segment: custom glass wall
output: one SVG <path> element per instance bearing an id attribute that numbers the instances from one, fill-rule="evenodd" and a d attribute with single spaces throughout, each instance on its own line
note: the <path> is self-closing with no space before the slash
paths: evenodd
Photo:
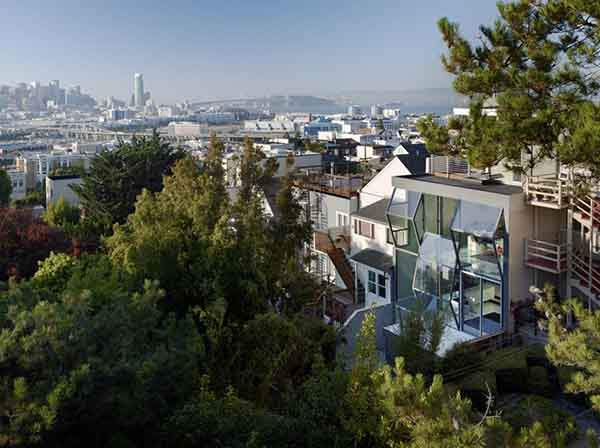
<path id="1" fill-rule="evenodd" d="M 391 232 L 404 232 L 404 239 L 396 237 L 397 306 L 404 310 L 413 308 L 417 300 L 430 311 L 436 310 L 446 313 L 446 324 L 476 336 L 500 331 L 503 327 L 503 303 L 504 257 L 506 250 L 506 233 L 502 209 L 483 204 L 396 189 L 388 207 L 388 218 Z"/>
<path id="2" fill-rule="evenodd" d="M 452 234 L 457 251 L 461 272 L 462 321 L 464 330 L 475 335 L 481 335 L 493 333 L 501 330 L 503 326 L 503 297 L 505 238 L 506 234 L 503 213 L 501 209 L 487 205 L 460 200 L 451 226 Z"/>

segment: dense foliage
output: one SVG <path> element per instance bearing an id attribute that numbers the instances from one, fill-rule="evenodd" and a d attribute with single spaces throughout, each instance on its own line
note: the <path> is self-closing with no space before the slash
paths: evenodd
<path id="1" fill-rule="evenodd" d="M 451 120 L 447 126 L 437 124 L 431 119 L 421 122 L 419 126 L 432 152 L 466 157 L 475 167 L 488 168 L 502 160 L 511 170 L 528 172 L 545 159 L 560 159 L 564 164 L 583 167 L 598 175 L 596 144 L 600 129 L 597 108 L 593 101 L 600 88 L 595 75 L 600 55 L 600 38 L 597 32 L 600 16 L 596 0 L 551 0 L 541 1 L 519 0 L 498 3 L 500 17 L 492 26 L 480 26 L 481 40 L 474 46 L 462 37 L 457 24 L 441 19 L 438 25 L 448 49 L 442 60 L 445 69 L 455 77 L 454 86 L 455 90 L 471 99 L 471 116 Z M 494 109 L 497 113 L 490 116 L 489 109 Z"/>
<path id="2" fill-rule="evenodd" d="M 65 235 L 61 230 L 51 227 L 39 219 L 33 217 L 31 210 L 25 209 L 0 209 L 0 281 L 4 281 L 11 277 L 30 277 L 37 271 L 38 262 L 43 260 L 53 251 L 67 251 L 70 245 Z"/>
<path id="3" fill-rule="evenodd" d="M 152 138 L 135 138 L 129 143 L 122 142 L 112 151 L 104 151 L 93 159 L 89 171 L 83 177 L 83 184 L 72 187 L 78 194 L 87 219 L 95 224 L 102 233 L 109 233 L 113 223 L 124 223 L 129 215 L 133 210 L 137 196 L 145 189 L 151 192 L 159 192 L 162 188 L 163 176 L 169 174 L 173 163 L 182 157 L 182 153 L 170 147 L 170 145 L 161 141 L 156 133 Z"/>
<path id="4" fill-rule="evenodd" d="M 50 253 L 30 279 L 14 282 L 0 296 L 0 413 L 0 442 L 10 446 L 88 446 L 291 447 L 324 446 L 386 447 L 527 446 L 551 447 L 551 440 L 542 421 L 516 431 L 494 414 L 473 409 L 469 400 L 455 392 L 449 393 L 440 376 L 408 372 L 401 357 L 396 360 L 395 367 L 381 366 L 375 345 L 375 319 L 371 314 L 366 317 L 351 364 L 336 358 L 337 335 L 323 323 L 302 313 L 319 289 L 303 271 L 301 250 L 311 231 L 294 196 L 290 177 L 282 181 L 274 217 L 264 214 L 262 187 L 271 181 L 272 167 L 264 165 L 260 155 L 249 142 L 241 160 L 240 185 L 234 195 L 224 187 L 221 163 L 222 145 L 214 138 L 209 155 L 200 168 L 188 157 L 177 162 L 160 192 L 143 191 L 125 224 L 117 224 L 104 253 L 75 257 L 62 253 Z M 437 343 L 437 321 L 433 315 L 425 329 L 418 321 L 411 322 L 413 337 L 432 350 Z M 413 356 L 414 342 L 406 337 L 407 356 Z M 34 223 L 53 230 L 40 220 Z"/>
<path id="5" fill-rule="evenodd" d="M 592 404 L 596 410 L 600 410 L 600 354 L 598 350 L 600 343 L 600 311 L 588 309 L 587 305 L 576 299 L 572 299 L 562 303 L 558 302 L 554 290 L 549 286 L 545 289 L 544 300 L 538 303 L 538 307 L 548 318 L 549 343 L 546 348 L 549 359 L 558 365 L 575 369 L 567 390 L 573 393 L 583 393 L 589 396 Z M 571 318 L 571 322 L 576 322 L 577 326 L 567 325 L 567 315 Z"/>

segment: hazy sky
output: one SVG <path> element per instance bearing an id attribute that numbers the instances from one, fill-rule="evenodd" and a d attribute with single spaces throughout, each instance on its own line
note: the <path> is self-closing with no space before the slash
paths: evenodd
<path id="1" fill-rule="evenodd" d="M 315 94 L 349 90 L 408 89 L 449 86 L 451 78 L 445 74 L 439 61 L 444 46 L 435 23 L 442 15 L 459 22 L 467 37 L 475 37 L 478 24 L 491 22 L 496 15 L 495 0 L 210 0 L 0 0 L 0 84 L 24 81 L 59 79 L 63 85 L 80 84 L 84 90 L 96 96 L 114 95 L 126 100 L 132 93 L 134 72 L 143 72 L 146 86 L 158 102 L 186 99 L 210 99 L 285 93 Z"/>

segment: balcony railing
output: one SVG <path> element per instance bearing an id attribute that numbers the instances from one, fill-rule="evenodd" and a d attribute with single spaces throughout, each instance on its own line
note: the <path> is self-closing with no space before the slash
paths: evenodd
<path id="1" fill-rule="evenodd" d="M 559 244 L 540 240 L 528 239 L 525 242 L 525 264 L 530 267 L 552 273 L 559 274 L 566 271 L 568 266 L 568 244 Z"/>
<path id="2" fill-rule="evenodd" d="M 532 205 L 548 208 L 559 209 L 569 207 L 569 191 L 567 183 L 564 178 L 558 178 L 554 175 L 547 176 L 535 176 L 525 177 L 523 186 L 527 202 Z"/>
<path id="3" fill-rule="evenodd" d="M 358 191 L 364 183 L 364 177 L 355 175 L 351 176 L 346 176 L 327 174 L 308 174 L 297 178 L 296 183 L 297 187 L 350 198 L 350 197 L 358 195 Z"/>
<path id="4" fill-rule="evenodd" d="M 573 254 L 572 259 L 572 278 L 580 284 L 578 285 L 590 295 L 590 298 L 596 306 L 600 303 L 597 298 L 598 294 L 600 294 L 600 267 L 597 262 L 591 261 L 590 263 L 590 258 L 579 254 Z"/>
<path id="5" fill-rule="evenodd" d="M 591 226 L 595 228 L 600 228 L 600 202 L 596 199 L 590 196 L 578 197 L 573 200 L 573 216 L 582 223 L 587 226 Z"/>

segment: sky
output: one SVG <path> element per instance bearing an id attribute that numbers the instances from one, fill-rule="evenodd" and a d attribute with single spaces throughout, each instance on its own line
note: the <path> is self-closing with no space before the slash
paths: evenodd
<path id="1" fill-rule="evenodd" d="M 45 84 L 52 79 L 60 79 L 63 86 L 80 85 L 84 91 L 98 97 L 114 96 L 128 100 L 133 90 L 133 74 L 143 72 L 146 88 L 157 102 L 241 98 L 277 94 L 333 94 L 344 91 L 367 90 L 403 90 L 450 87 L 452 78 L 444 72 L 439 59 L 445 48 L 435 22 L 443 16 L 459 23 L 466 37 L 475 39 L 479 24 L 490 24 L 497 15 L 494 0 L 169 0 L 0 0 L 0 84 L 39 81 Z"/>

